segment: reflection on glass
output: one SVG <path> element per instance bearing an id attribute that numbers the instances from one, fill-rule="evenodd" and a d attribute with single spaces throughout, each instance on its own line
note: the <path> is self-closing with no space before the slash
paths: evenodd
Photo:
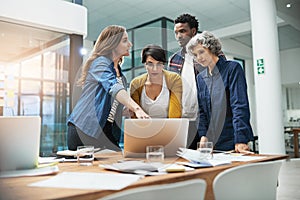
<path id="1" fill-rule="evenodd" d="M 162 32 L 161 21 L 156 21 L 158 22 L 151 23 L 139 28 L 135 29 L 134 34 L 134 40 L 133 42 L 134 46 L 134 50 L 140 49 L 144 48 L 147 44 L 158 44 L 158 45 L 162 44 Z"/>
<path id="2" fill-rule="evenodd" d="M 135 76 L 138 76 L 142 74 L 146 73 L 146 70 L 144 66 L 140 67 L 135 69 Z"/>
<path id="3" fill-rule="evenodd" d="M 41 89 L 41 83 L 40 81 L 28 80 L 21 80 L 21 93 L 24 94 L 39 94 Z"/>
<path id="4" fill-rule="evenodd" d="M 21 96 L 20 100 L 21 104 L 20 105 L 21 115 L 40 115 L 40 97 L 38 96 L 33 95 L 30 95 L 26 96 Z"/>
<path id="5" fill-rule="evenodd" d="M 44 54 L 43 71 L 43 77 L 44 79 L 55 80 L 55 72 L 56 74 L 55 65 L 56 57 L 55 52 L 47 52 L 45 53 Z"/>
<path id="6" fill-rule="evenodd" d="M 43 84 L 43 94 L 46 95 L 55 95 L 55 83 L 53 82 L 48 82 L 44 81 Z"/>
<path id="7" fill-rule="evenodd" d="M 137 67 L 143 66 L 141 58 L 141 53 L 142 49 L 138 49 L 134 51 L 134 66 Z"/>
<path id="8" fill-rule="evenodd" d="M 55 99 L 54 97 L 50 97 L 44 96 L 43 98 L 43 102 L 42 106 L 43 110 L 43 123 L 47 124 L 50 123 L 54 123 L 55 118 L 54 117 L 53 112 L 55 109 Z"/>
<path id="9" fill-rule="evenodd" d="M 17 94 L 15 94 L 13 100 L 12 99 L 13 103 L 12 102 L 13 106 L 9 106 L 9 103 L 6 103 L 4 106 L 3 112 L 3 116 L 14 116 L 18 115 L 18 98 Z M 6 102 L 6 99 L 5 100 Z"/>
<path id="10" fill-rule="evenodd" d="M 30 59 L 23 62 L 22 61 L 21 68 L 21 77 L 24 78 L 26 77 L 31 78 L 41 78 L 41 54 Z"/>

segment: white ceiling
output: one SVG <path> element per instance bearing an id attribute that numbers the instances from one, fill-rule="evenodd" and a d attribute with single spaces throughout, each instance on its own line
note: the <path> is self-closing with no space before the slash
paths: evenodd
<path id="1" fill-rule="evenodd" d="M 110 24 L 117 24 L 122 25 L 128 28 L 131 28 L 141 24 L 163 16 L 173 20 L 179 15 L 186 12 L 196 16 L 200 22 L 200 30 L 212 30 L 232 25 L 238 23 L 249 21 L 250 19 L 248 0 L 211 0 L 207 1 L 201 0 L 151 0 L 153 1 L 145 0 L 103 0 L 99 1 L 89 0 L 83 0 L 83 5 L 88 8 L 88 37 L 95 39 L 104 27 Z"/>
<path id="2" fill-rule="evenodd" d="M 248 47 L 252 47 L 251 40 L 251 33 L 249 4 L 249 0 L 82 0 L 83 5 L 88 9 L 88 35 L 86 39 L 94 41 L 105 26 L 115 24 L 122 25 L 129 29 L 158 18 L 162 17 L 166 17 L 172 20 L 183 13 L 189 13 L 196 16 L 200 22 L 200 31 L 207 30 L 215 33 L 222 38 L 231 39 Z M 0 52 L 0 62 L 7 62 L 19 57 L 25 53 L 30 51 L 34 48 L 39 48 L 41 45 L 63 36 L 58 33 L 49 32 L 30 27 L 18 26 L 13 28 L 8 24 L 0 21 L 0 41 L 1 45 Z M 300 0 L 276 0 L 278 21 L 279 43 L 280 50 L 300 47 Z M 287 2 L 292 4 L 292 8 L 286 8 Z M 66 0 L 72 2 L 76 0 Z"/>
<path id="3" fill-rule="evenodd" d="M 226 27 L 232 27 L 232 30 L 226 31 L 226 35 L 222 35 L 222 37 L 230 38 L 243 44 L 249 47 L 252 47 L 250 24 L 248 30 L 243 32 L 238 32 L 240 26 L 246 23 L 250 23 L 250 11 L 249 0 L 162 0 L 89 0 L 83 0 L 83 4 L 88 10 L 88 34 L 87 39 L 91 40 L 95 40 L 103 28 L 111 24 L 123 25 L 127 28 L 131 28 L 152 20 L 162 17 L 166 17 L 173 20 L 179 15 L 183 13 L 189 13 L 196 16 L 200 22 L 200 31 L 207 30 L 214 32 L 221 32 Z M 300 47 L 300 0 L 276 0 L 277 14 L 279 18 L 279 45 L 281 50 Z M 291 3 L 292 7 L 287 9 L 286 3 Z"/>

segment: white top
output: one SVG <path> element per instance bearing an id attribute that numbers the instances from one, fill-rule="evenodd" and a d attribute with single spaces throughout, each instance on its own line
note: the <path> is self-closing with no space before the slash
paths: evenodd
<path id="1" fill-rule="evenodd" d="M 141 96 L 141 106 L 144 111 L 152 118 L 167 118 L 168 116 L 169 105 L 170 93 L 167 87 L 165 80 L 165 76 L 163 76 L 163 82 L 162 89 L 160 93 L 155 100 L 153 100 L 147 96 L 144 85 Z"/>
<path id="2" fill-rule="evenodd" d="M 182 96 L 182 118 L 190 118 L 191 120 L 195 120 L 197 116 L 198 111 L 197 92 L 195 76 L 195 75 L 192 56 L 187 53 L 185 55 L 185 61 L 182 70 L 181 74 L 183 91 Z"/>

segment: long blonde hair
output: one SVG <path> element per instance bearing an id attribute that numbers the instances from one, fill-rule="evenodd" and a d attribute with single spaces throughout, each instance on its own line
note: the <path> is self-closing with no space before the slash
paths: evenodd
<path id="1" fill-rule="evenodd" d="M 99 35 L 92 52 L 90 56 L 87 60 L 85 64 L 83 65 L 82 70 L 81 77 L 78 79 L 77 84 L 81 86 L 85 85 L 84 84 L 91 64 L 97 57 L 102 56 L 106 56 L 110 58 L 112 57 L 112 51 L 117 47 L 121 40 L 123 36 L 123 34 L 126 30 L 124 27 L 116 25 L 110 25 L 105 28 Z"/>

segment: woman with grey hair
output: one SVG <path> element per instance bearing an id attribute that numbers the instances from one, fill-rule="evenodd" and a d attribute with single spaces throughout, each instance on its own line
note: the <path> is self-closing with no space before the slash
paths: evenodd
<path id="1" fill-rule="evenodd" d="M 187 45 L 188 52 L 192 54 L 195 61 L 207 68 L 197 75 L 197 86 L 199 110 L 199 120 L 198 133 L 201 142 L 208 141 L 214 141 L 214 149 L 225 151 L 234 150 L 241 153 L 249 153 L 250 149 L 248 145 L 249 141 L 253 140 L 253 134 L 250 122 L 250 115 L 246 81 L 244 71 L 238 62 L 226 60 L 223 56 L 219 56 L 222 48 L 220 40 L 207 30 L 202 33 L 194 36 Z"/>

